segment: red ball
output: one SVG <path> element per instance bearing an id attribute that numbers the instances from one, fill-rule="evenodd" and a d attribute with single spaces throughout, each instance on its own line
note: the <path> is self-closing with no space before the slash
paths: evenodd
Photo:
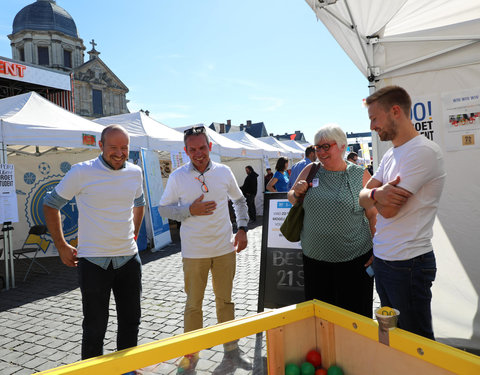
<path id="1" fill-rule="evenodd" d="M 316 368 L 321 366 L 321 354 L 315 350 L 311 350 L 307 353 L 306 357 L 306 361 L 310 363 Z"/>
<path id="2" fill-rule="evenodd" d="M 315 375 L 327 375 L 327 370 L 322 368 L 317 370 L 316 369 Z"/>

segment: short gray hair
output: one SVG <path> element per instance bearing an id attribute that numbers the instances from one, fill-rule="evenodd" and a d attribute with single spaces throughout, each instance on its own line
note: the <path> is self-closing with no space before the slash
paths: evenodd
<path id="1" fill-rule="evenodd" d="M 344 152 L 345 154 L 347 144 L 347 140 L 346 133 L 341 129 L 339 125 L 332 123 L 333 124 L 328 124 L 319 129 L 315 135 L 314 138 L 315 145 L 318 145 L 320 141 L 324 140 L 329 141 L 335 141 L 338 147 L 340 148 L 345 145 Z"/>

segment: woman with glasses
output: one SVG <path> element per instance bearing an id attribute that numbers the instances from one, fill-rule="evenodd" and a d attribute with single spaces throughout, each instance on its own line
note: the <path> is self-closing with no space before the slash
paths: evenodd
<path id="1" fill-rule="evenodd" d="M 371 318 L 373 306 L 373 281 L 368 268 L 372 262 L 372 236 L 375 231 L 376 209 L 364 210 L 358 203 L 359 192 L 370 178 L 370 174 L 362 167 L 344 160 L 344 155 L 347 144 L 345 132 L 337 125 L 326 125 L 315 134 L 315 144 L 316 154 L 323 167 L 318 170 L 309 188 L 306 180 L 313 163 L 304 168 L 288 193 L 289 200 L 293 205 L 299 197 L 304 196 L 303 205 L 305 212 L 301 237 L 304 265 L 305 300 L 318 299 Z"/>
<path id="2" fill-rule="evenodd" d="M 267 185 L 266 189 L 271 192 L 287 192 L 288 188 L 289 176 L 287 171 L 288 167 L 288 159 L 285 157 L 281 157 L 277 160 L 276 167 L 276 171 L 275 173 Z"/>

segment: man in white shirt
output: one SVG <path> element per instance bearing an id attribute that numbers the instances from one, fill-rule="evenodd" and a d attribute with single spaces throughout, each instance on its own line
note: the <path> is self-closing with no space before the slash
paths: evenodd
<path id="1" fill-rule="evenodd" d="M 181 222 L 180 233 L 185 289 L 187 298 L 184 315 L 184 331 L 188 332 L 203 327 L 202 303 L 209 272 L 211 272 L 216 305 L 217 319 L 219 323 L 234 319 L 234 304 L 231 299 L 236 263 L 236 254 L 247 247 L 247 228 L 248 218 L 246 201 L 230 168 L 222 164 L 211 161 L 209 155 L 212 145 L 208 138 L 204 126 L 187 129 L 184 136 L 185 150 L 191 161 L 174 171 L 169 178 L 159 206 L 160 215 Z M 229 373 L 238 367 L 249 369 L 251 365 L 242 358 L 236 341 L 224 345 L 225 355 L 217 373 Z M 228 199 L 232 200 L 238 227 L 237 234 L 233 236 L 228 207 Z M 190 369 L 194 368 L 198 360 L 198 353 L 189 354 Z"/>
<path id="2" fill-rule="evenodd" d="M 117 340 L 117 351 L 136 346 L 141 315 L 141 265 L 136 240 L 143 218 L 145 201 L 143 196 L 142 173 L 140 167 L 128 162 L 129 148 L 129 135 L 120 125 L 110 125 L 103 130 L 99 144 L 102 153 L 98 158 L 74 165 L 50 194 L 45 195 L 43 209 L 48 228 L 63 263 L 70 267 L 78 267 L 79 282 L 82 295 L 83 319 L 82 359 L 103 355 L 103 342 L 108 323 L 110 295 L 112 290 L 116 301 L 118 327 Z M 78 245 L 76 249 L 65 240 L 62 228 L 60 209 L 74 197 L 79 213 L 78 236 Z"/>
<path id="3" fill-rule="evenodd" d="M 434 340 L 431 311 L 431 286 L 436 276 L 436 263 L 431 240 L 433 234 L 432 229 L 445 179 L 445 173 L 442 154 L 439 146 L 417 132 L 410 120 L 411 99 L 405 90 L 397 86 L 386 86 L 373 94 L 366 99 L 372 130 L 377 132 L 382 141 L 392 141 L 393 147 L 386 152 L 381 161 L 379 167 L 360 194 L 360 205 L 367 209 L 374 205 L 378 211 L 376 231 L 373 241 L 374 245 L 374 257 L 373 266 L 376 286 L 382 305 L 397 308 L 400 312 L 398 327 Z"/>

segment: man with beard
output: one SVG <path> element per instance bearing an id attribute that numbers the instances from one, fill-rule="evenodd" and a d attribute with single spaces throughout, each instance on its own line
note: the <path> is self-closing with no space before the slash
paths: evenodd
<path id="1" fill-rule="evenodd" d="M 398 327 L 434 340 L 431 311 L 431 286 L 436 276 L 436 263 L 431 242 L 433 225 L 445 179 L 445 173 L 442 154 L 439 146 L 417 132 L 410 120 L 411 99 L 403 88 L 396 86 L 387 86 L 377 91 L 366 99 L 372 131 L 376 131 L 382 141 L 391 141 L 393 145 L 384 155 L 377 170 L 360 194 L 360 205 L 366 209 L 375 206 L 378 211 L 376 229 L 373 241 L 374 256 L 373 265 L 376 287 L 383 306 L 389 306 L 400 310 Z"/>
<path id="2" fill-rule="evenodd" d="M 143 218 L 145 203 L 142 184 L 143 179 L 140 167 L 128 162 L 129 148 L 129 135 L 121 125 L 110 125 L 103 130 L 99 144 L 102 153 L 98 158 L 80 163 L 74 165 L 52 192 L 45 196 L 43 209 L 48 228 L 63 263 L 70 267 L 78 267 L 78 277 L 82 296 L 83 318 L 83 331 L 81 359 L 103 355 L 103 342 L 108 323 L 110 295 L 112 291 L 115 298 L 118 324 L 117 343 L 117 350 L 129 348 L 137 345 L 138 333 L 141 315 L 141 262 L 138 252 L 136 240 Z M 61 221 L 60 209 L 75 197 L 79 214 L 78 233 L 78 244 L 77 248 L 71 246 L 64 238 Z"/>

